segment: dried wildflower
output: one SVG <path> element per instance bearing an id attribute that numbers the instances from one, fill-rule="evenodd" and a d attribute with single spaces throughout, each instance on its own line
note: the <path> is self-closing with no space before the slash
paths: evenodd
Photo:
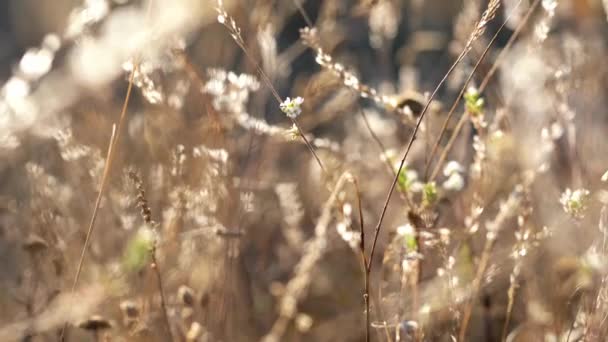
<path id="1" fill-rule="evenodd" d="M 297 118 L 301 113 L 302 111 L 301 106 L 304 101 L 304 99 L 300 97 L 297 97 L 292 100 L 288 96 L 287 99 L 279 105 L 281 109 L 289 118 L 293 119 Z"/>
<path id="2" fill-rule="evenodd" d="M 378 90 L 361 82 L 355 73 L 349 70 L 339 63 L 334 63 L 331 56 L 324 51 L 319 42 L 316 29 L 305 28 L 300 30 L 301 37 L 305 45 L 309 46 L 312 50 L 316 51 L 316 56 L 315 60 L 321 67 L 326 69 L 342 80 L 344 86 L 353 90 L 362 98 L 368 98 L 396 113 L 402 115 L 405 120 L 412 122 L 413 118 L 411 110 L 406 106 L 402 107 L 398 107 L 398 102 L 395 97 L 391 96 L 381 95 Z"/>
<path id="3" fill-rule="evenodd" d="M 473 42 L 483 35 L 488 24 L 495 16 L 500 5 L 500 0 L 492 0 L 488 2 L 487 7 L 478 23 L 477 23 L 476 27 L 469 37 L 469 38 L 465 46 L 464 52 L 466 53 L 471 49 Z"/>
<path id="4" fill-rule="evenodd" d="M 560 203 L 562 204 L 564 211 L 570 215 L 575 218 L 582 218 L 587 207 L 587 203 L 589 198 L 590 192 L 583 188 L 572 191 L 571 189 L 567 188 L 562 194 L 560 198 Z"/>

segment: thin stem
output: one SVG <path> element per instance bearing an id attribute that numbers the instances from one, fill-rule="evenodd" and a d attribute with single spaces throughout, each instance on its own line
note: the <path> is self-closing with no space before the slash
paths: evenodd
<path id="1" fill-rule="evenodd" d="M 311 152 L 316 161 L 322 170 L 324 174 L 327 174 L 327 171 L 324 166 L 314 149 L 314 148 L 306 137 L 300 126 L 296 120 L 292 118 L 291 120 L 294 125 L 297 129 L 302 138 L 310 152 Z"/>
<path id="2" fill-rule="evenodd" d="M 367 115 L 363 109 L 359 107 L 359 111 L 364 121 L 364 123 L 368 131 L 378 146 L 381 154 L 384 158 L 382 158 L 384 162 L 387 167 L 389 173 L 394 177 L 398 176 L 397 175 L 392 164 L 390 162 L 386 157 L 388 156 L 386 147 L 385 146 L 377 135 L 372 128 L 367 117 Z M 401 196 L 406 203 L 407 207 L 411 207 L 411 204 L 407 195 L 403 195 Z"/>
<path id="3" fill-rule="evenodd" d="M 269 78 L 260 65 L 245 46 L 245 44 L 239 30 L 234 22 L 234 19 L 231 20 L 234 26 L 230 26 L 223 22 L 222 23 L 228 30 L 235 42 L 241 49 L 249 61 L 254 67 L 260 76 L 262 80 L 270 90 L 278 104 L 282 103 L 281 97 Z M 322 170 L 326 174 L 326 170 L 316 152 L 305 136 L 304 132 L 294 119 L 290 119 L 296 127 L 300 135 Z M 223 15 L 227 15 L 221 1 L 218 1 L 218 11 Z M 300 10 L 304 13 L 303 9 Z"/>
<path id="4" fill-rule="evenodd" d="M 395 176 L 386 197 L 379 220 L 376 226 L 374 238 L 368 262 L 368 268 L 371 267 L 371 263 L 373 262 L 373 258 L 378 238 L 387 209 L 399 177 L 405 163 L 407 157 L 415 139 L 422 122 L 429 108 L 432 101 L 441 87 L 454 70 L 459 63 L 467 53 L 467 49 L 465 48 L 444 76 L 429 98 L 418 119 L 415 127 L 402 158 Z"/>
<path id="5" fill-rule="evenodd" d="M 515 215 L 515 211 L 519 208 L 522 200 L 522 186 L 516 185 L 515 189 L 511 192 L 507 201 L 501 207 L 495 218 L 486 224 L 488 232 L 476 274 L 472 284 L 469 298 L 465 305 L 463 312 L 462 324 L 460 328 L 458 341 L 462 342 L 465 341 L 466 333 L 473 309 L 473 305 L 481 286 L 485 272 L 488 266 L 492 251 L 497 240 L 498 235 L 509 218 Z M 531 178 L 525 182 L 525 186 L 529 186 L 536 176 L 534 172 Z"/>
<path id="6" fill-rule="evenodd" d="M 301 3 L 300 4 L 300 0 L 294 0 L 294 3 L 298 10 L 301 14 L 305 21 L 308 27 L 312 28 L 314 25 L 312 22 L 312 21 L 304 9 Z"/>
<path id="7" fill-rule="evenodd" d="M 486 270 L 488 265 L 491 253 L 495 240 L 493 239 L 487 239 L 483 250 L 480 262 L 477 269 L 476 275 L 473 282 L 472 287 L 471 298 L 465 307 L 463 314 L 462 323 L 460 328 L 458 341 L 465 341 L 465 337 L 470 319 L 472 313 L 473 301 L 479 290 L 481 286 L 482 277 Z"/>
<path id="8" fill-rule="evenodd" d="M 111 165 L 113 158 L 112 159 L 115 144 L 118 137 L 118 132 L 115 125 L 113 125 L 106 160 L 99 192 L 96 200 L 90 222 L 87 231 L 84 244 L 81 253 L 77 267 L 77 270 L 73 282 L 70 294 L 74 293 L 80 277 L 83 267 L 87 249 L 88 249 L 92 235 L 99 209 L 106 187 Z M 65 341 L 65 333 L 68 325 L 67 321 L 62 328 L 59 339 L 61 341 Z M 132 86 L 129 86 L 128 93 L 130 92 Z"/>
<path id="9" fill-rule="evenodd" d="M 106 190 L 110 172 L 115 153 L 115 147 L 119 140 L 122 129 L 125 119 L 128 105 L 132 91 L 134 77 L 137 67 L 134 67 L 130 74 L 128 86 L 119 121 L 118 127 L 113 126 L 112 136 L 111 136 L 101 184 L 87 232 L 84 245 L 82 249 L 81 255 L 72 288 L 72 292 L 75 290 L 81 273 L 87 248 L 88 248 L 95 224 L 102 198 Z"/>
<path id="10" fill-rule="evenodd" d="M 521 0 L 519 0 L 513 9 L 500 27 L 496 32 L 478 59 L 472 71 L 470 72 L 459 93 L 452 105 L 442 126 L 440 133 L 433 146 L 429 157 L 425 166 L 425 179 L 427 175 L 430 165 L 444 135 L 447 130 L 448 123 L 451 119 L 467 88 L 481 64 L 484 60 L 494 43 L 514 13 L 521 4 Z M 439 161 L 429 180 L 432 181 L 435 177 L 441 164 Z"/>
<path id="11" fill-rule="evenodd" d="M 494 74 L 505 55 L 521 32 L 534 10 L 539 4 L 541 0 L 536 0 L 531 6 L 526 14 L 514 32 L 505 46 L 499 54 L 490 70 L 486 75 L 481 83 L 478 93 L 482 93 L 485 89 L 490 79 Z M 457 137 L 469 116 L 465 114 L 460 119 L 455 128 L 451 138 L 440 156 L 440 157 L 430 179 L 434 179 L 440 170 L 442 164 L 446 159 Z M 458 97 L 457 101 L 459 101 L 462 96 Z"/>
<path id="12" fill-rule="evenodd" d="M 400 164 L 386 197 L 383 207 L 376 229 L 368 266 L 369 268 L 373 260 L 373 256 L 383 221 L 393 192 L 398 180 L 399 175 L 401 172 L 405 163 L 406 158 L 410 151 L 419 129 L 424 118 L 434 98 L 443 84 L 470 50 L 471 46 L 476 39 L 478 39 L 485 29 L 485 27 L 489 21 L 493 18 L 496 11 L 501 2 L 492 0 L 488 4 L 487 10 L 483 13 L 481 20 L 470 35 L 469 39 L 458 57 L 439 83 L 429 98 L 418 119 L 406 149 L 401 160 Z"/>
<path id="13" fill-rule="evenodd" d="M 528 10 L 526 14 L 522 19 L 516 29 L 511 36 L 508 41 L 504 48 L 500 52 L 491 68 L 487 73 L 480 85 L 480 92 L 482 92 L 487 86 L 490 80 L 495 73 L 506 54 L 506 52 L 510 49 L 530 18 L 535 9 L 537 8 L 541 0 L 535 0 Z"/>
<path id="14" fill-rule="evenodd" d="M 364 221 L 362 209 L 362 205 L 360 188 L 357 179 L 353 177 L 353 184 L 355 188 L 358 203 L 358 207 L 360 226 L 360 249 L 362 265 L 364 273 L 364 302 L 365 306 L 366 328 L 366 342 L 370 342 L 370 327 L 371 329 L 370 314 L 369 275 L 365 253 L 365 240 Z"/>
<path id="15" fill-rule="evenodd" d="M 508 329 L 509 327 L 514 301 L 516 287 L 516 283 L 512 282 L 508 290 L 508 302 L 507 307 L 506 318 L 503 326 L 501 338 L 501 341 L 504 342 L 506 341 Z"/>
<path id="16" fill-rule="evenodd" d="M 171 341 L 175 341 L 171 327 L 170 321 L 168 315 L 168 311 L 166 303 L 166 299 L 164 293 L 162 280 L 161 273 L 156 256 L 157 249 L 155 240 L 153 247 L 151 251 L 151 267 L 155 276 L 160 297 L 160 304 L 164 322 Z"/>

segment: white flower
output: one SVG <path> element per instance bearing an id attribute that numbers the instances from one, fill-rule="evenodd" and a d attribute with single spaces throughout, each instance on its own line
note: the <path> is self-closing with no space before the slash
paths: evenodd
<path id="1" fill-rule="evenodd" d="M 464 168 L 456 161 L 449 161 L 444 168 L 443 173 L 446 177 L 450 176 L 455 173 L 460 173 L 464 172 Z"/>
<path id="2" fill-rule="evenodd" d="M 415 232 L 414 228 L 411 224 L 407 223 L 406 224 L 398 227 L 397 228 L 396 230 L 398 235 L 403 236 L 410 236 L 415 234 Z"/>
<path id="3" fill-rule="evenodd" d="M 424 184 L 421 182 L 415 181 L 411 184 L 410 189 L 411 192 L 417 193 L 422 191 L 424 187 Z"/>
<path id="4" fill-rule="evenodd" d="M 297 97 L 293 100 L 288 97 L 287 98 L 284 102 L 283 101 L 280 105 L 281 110 L 290 118 L 293 119 L 300 115 L 301 111 L 302 111 L 301 106 L 304 101 L 304 99 L 300 97 Z"/>
<path id="5" fill-rule="evenodd" d="M 585 189 L 579 189 L 572 191 L 568 187 L 562 194 L 560 198 L 560 202 L 562 205 L 565 212 L 569 214 L 575 218 L 582 218 L 587 207 L 587 202 L 590 192 Z"/>
<path id="6" fill-rule="evenodd" d="M 443 170 L 444 176 L 448 177 L 442 185 L 443 188 L 450 191 L 457 191 L 461 190 L 464 186 L 464 179 L 461 174 L 465 171 L 462 165 L 456 161 L 451 161 L 446 164 Z"/>
<path id="7" fill-rule="evenodd" d="M 453 191 L 457 191 L 461 190 L 464 186 L 464 180 L 462 176 L 458 173 L 452 173 L 448 178 L 442 185 L 444 189 Z"/>

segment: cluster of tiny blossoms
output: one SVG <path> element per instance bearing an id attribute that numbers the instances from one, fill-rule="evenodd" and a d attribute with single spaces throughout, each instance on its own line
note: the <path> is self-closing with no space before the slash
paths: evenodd
<path id="1" fill-rule="evenodd" d="M 562 194 L 560 198 L 560 202 L 562 205 L 565 212 L 573 217 L 578 219 L 583 217 L 586 209 L 588 200 L 590 193 L 587 189 L 578 189 L 573 191 L 568 187 Z"/>
<path id="2" fill-rule="evenodd" d="M 312 49 L 316 51 L 316 62 L 322 67 L 333 73 L 336 77 L 340 78 L 345 86 L 353 90 L 363 98 L 369 98 L 378 104 L 387 107 L 391 110 L 403 115 L 411 121 L 413 121 L 413 114 L 408 106 L 399 107 L 395 97 L 380 94 L 376 89 L 362 83 L 354 73 L 348 70 L 341 64 L 332 62 L 332 57 L 323 50 L 319 43 L 316 29 L 307 27 L 300 30 L 300 34 L 304 43 Z"/>
<path id="3" fill-rule="evenodd" d="M 545 41 L 548 36 L 549 31 L 550 33 L 552 23 L 555 16 L 555 11 L 558 5 L 557 0 L 542 0 L 542 6 L 545 14 L 536 26 L 534 32 L 538 41 L 541 42 Z"/>
<path id="4" fill-rule="evenodd" d="M 453 191 L 457 191 L 461 190 L 464 186 L 464 179 L 462 175 L 464 168 L 456 161 L 449 161 L 444 168 L 443 173 L 447 178 L 442 185 L 444 189 Z"/>
<path id="5" fill-rule="evenodd" d="M 213 95 L 213 104 L 214 108 L 221 111 L 225 111 L 233 113 L 240 113 L 244 111 L 251 92 L 258 90 L 260 85 L 258 81 L 254 76 L 247 74 L 237 74 L 220 69 L 208 69 L 209 81 L 205 84 L 203 92 Z"/>
<path id="6" fill-rule="evenodd" d="M 287 117 L 294 119 L 298 117 L 301 113 L 302 111 L 301 106 L 304 101 L 304 99 L 300 97 L 297 97 L 293 99 L 287 97 L 287 99 L 280 104 L 280 107 Z"/>

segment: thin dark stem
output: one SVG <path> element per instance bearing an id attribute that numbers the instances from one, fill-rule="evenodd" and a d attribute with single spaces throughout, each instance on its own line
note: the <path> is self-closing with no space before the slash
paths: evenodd
<path id="1" fill-rule="evenodd" d="M 466 306 L 463 313 L 462 323 L 460 328 L 458 341 L 463 342 L 465 340 L 468 324 L 470 320 L 472 312 L 472 301 L 478 293 L 481 286 L 482 278 L 488 265 L 491 253 L 490 253 L 494 245 L 495 240 L 488 239 L 485 243 L 481 258 L 472 286 L 471 299 Z"/>
<path id="2" fill-rule="evenodd" d="M 291 119 L 292 122 L 298 130 L 298 131 L 306 145 L 309 150 L 312 154 L 319 166 L 322 170 L 324 174 L 327 174 L 327 171 L 324 166 L 313 147 L 305 135 L 298 123 L 295 119 Z"/>
<path id="3" fill-rule="evenodd" d="M 365 307 L 366 327 L 366 342 L 370 342 L 370 330 L 371 326 L 370 317 L 370 300 L 369 296 L 370 290 L 370 280 L 369 273 L 367 270 L 364 273 L 365 286 L 364 291 L 365 291 L 364 296 Z"/>
<path id="4" fill-rule="evenodd" d="M 495 73 L 506 54 L 506 52 L 510 49 L 530 18 L 535 9 L 537 8 L 541 0 L 535 0 L 528 10 L 526 14 L 522 19 L 516 29 L 511 36 L 505 46 L 500 52 L 491 68 L 487 73 L 480 85 L 480 92 L 483 92 L 487 86 L 490 80 Z"/>
<path id="5" fill-rule="evenodd" d="M 86 252 L 88 249 L 94 228 L 100 205 L 105 191 L 113 155 L 114 147 L 118 137 L 118 132 L 114 124 L 111 135 L 101 183 L 100 188 L 94 207 L 90 222 L 87 231 L 84 244 L 81 253 L 77 267 L 77 270 L 73 282 L 71 290 L 71 294 L 74 294 L 77 285 L 83 268 Z M 68 322 L 63 325 L 59 338 L 60 341 L 65 341 L 65 334 Z M 130 82 L 127 95 L 130 93 L 132 82 Z"/>
<path id="6" fill-rule="evenodd" d="M 519 0 L 518 2 L 504 22 L 496 32 L 489 43 L 486 47 L 481 55 L 478 59 L 473 69 L 469 74 L 447 115 L 446 119 L 445 119 L 438 137 L 435 142 L 425 166 L 425 178 L 427 178 L 429 168 L 434 156 L 447 129 L 448 124 L 461 100 L 469 84 L 472 80 L 477 70 L 487 55 L 491 48 L 511 17 L 515 12 L 522 2 Z M 442 165 L 439 161 L 430 178 L 430 182 L 435 178 L 438 168 Z"/>
<path id="7" fill-rule="evenodd" d="M 301 3 L 300 4 L 300 0 L 294 0 L 294 3 L 298 10 L 301 14 L 305 21 L 308 27 L 312 28 L 314 25 L 312 22 L 312 21 L 304 9 Z"/>
<path id="8" fill-rule="evenodd" d="M 166 302 L 163 289 L 161 273 L 158 264 L 156 252 L 157 252 L 157 241 L 155 240 L 150 251 L 151 261 L 150 266 L 155 276 L 160 296 L 161 305 L 161 309 L 166 326 L 167 332 L 169 335 L 171 341 L 174 341 L 170 323 L 168 316 Z M 142 218 L 146 225 L 150 227 L 154 227 L 158 225 L 152 220 L 152 213 L 147 200 L 142 180 L 136 172 L 130 171 L 128 175 L 130 179 L 134 182 L 137 190 L 137 199 Z"/>
<path id="9" fill-rule="evenodd" d="M 160 304 L 164 322 L 171 341 L 174 341 L 173 333 L 172 331 L 167 309 L 166 300 L 164 293 L 162 280 L 161 273 L 156 256 L 157 249 L 155 240 L 151 253 L 151 267 L 155 276 L 160 297 Z"/>
<path id="10" fill-rule="evenodd" d="M 249 52 L 244 45 L 243 41 L 239 37 L 234 39 L 237 44 L 245 54 L 248 60 L 253 64 L 263 81 L 264 81 L 278 103 L 281 104 L 282 100 L 276 89 L 272 84 L 270 79 L 263 70 L 259 64 L 253 56 Z M 295 119 L 291 119 L 292 123 L 296 126 L 297 130 L 315 159 L 324 173 L 326 173 L 326 169 L 318 156 L 314 148 L 307 139 L 304 132 L 296 121 Z"/>
<path id="11" fill-rule="evenodd" d="M 364 120 L 364 123 L 368 131 L 378 146 L 382 156 L 386 158 L 382 158 L 384 162 L 387 167 L 388 171 L 393 177 L 397 176 L 393 166 L 387 157 L 387 150 L 385 146 L 377 135 L 372 129 L 366 114 L 363 109 L 359 108 L 359 112 Z M 407 195 L 403 195 L 402 197 L 406 203 L 407 207 L 411 207 L 411 204 Z"/>
<path id="12" fill-rule="evenodd" d="M 479 92 L 482 93 L 485 89 L 490 79 L 497 69 L 505 55 L 521 32 L 523 28 L 528 21 L 535 8 L 540 4 L 540 0 L 536 0 L 530 7 L 528 11 L 516 29 L 503 49 L 502 49 L 491 68 L 486 75 L 480 85 Z M 455 141 L 467 118 L 466 112 L 460 119 L 449 141 L 444 150 L 443 150 L 430 178 L 432 181 L 436 175 L 437 175 L 442 164 L 445 160 Z M 456 101 L 459 101 L 462 96 L 461 94 Z M 434 147 L 432 154 L 436 151 Z M 496 38 L 496 35 L 493 39 L 493 42 Z M 440 142 L 438 138 L 437 143 Z M 507 21 L 505 21 L 504 26 Z M 427 167 L 431 165 L 427 165 Z"/>
<path id="13" fill-rule="evenodd" d="M 374 238 L 368 262 L 368 268 L 370 268 L 373 261 L 373 257 L 376 247 L 377 242 L 385 215 L 395 187 L 397 183 L 399 175 L 403 168 L 406 159 L 410 151 L 419 129 L 432 101 L 441 87 L 445 82 L 465 55 L 468 49 L 464 49 L 453 64 L 437 86 L 429 98 L 418 119 L 416 125 L 408 143 L 406 150 L 404 153 L 397 171 L 386 197 L 381 213 L 380 217 L 375 229 Z"/>
<path id="14" fill-rule="evenodd" d="M 363 109 L 359 108 L 359 112 L 361 115 L 363 119 L 365 125 L 373 140 L 375 141 L 379 148 L 382 154 L 382 156 L 387 156 L 386 150 L 387 152 L 387 150 L 385 146 L 377 135 L 372 129 L 366 114 L 365 113 Z M 393 167 L 388 159 L 384 158 L 383 159 L 389 171 L 393 176 L 397 175 Z"/>
<path id="15" fill-rule="evenodd" d="M 353 177 L 353 184 L 355 188 L 358 203 L 358 207 L 360 226 L 360 251 L 364 277 L 364 302 L 365 306 L 366 328 L 366 342 L 370 342 L 370 330 L 371 326 L 370 317 L 370 310 L 369 277 L 369 271 L 367 267 L 367 263 L 365 253 L 365 240 L 364 221 L 362 209 L 362 205 L 360 188 L 357 179 Z"/>

